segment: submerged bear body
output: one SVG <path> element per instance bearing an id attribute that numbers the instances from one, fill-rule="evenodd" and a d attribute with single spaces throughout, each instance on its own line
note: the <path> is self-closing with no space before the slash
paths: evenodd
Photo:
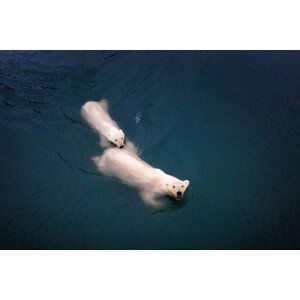
<path id="1" fill-rule="evenodd" d="M 182 181 L 172 176 L 165 173 L 161 170 L 153 167 L 145 162 L 133 152 L 116 148 L 110 148 L 105 150 L 102 156 L 93 157 L 93 160 L 99 170 L 103 173 L 109 176 L 113 176 L 118 178 L 128 185 L 138 188 L 143 199 L 146 203 L 157 207 L 161 205 L 157 198 L 163 195 L 167 195 L 177 199 L 181 199 L 185 192 L 185 191 L 189 184 L 189 180 Z"/>

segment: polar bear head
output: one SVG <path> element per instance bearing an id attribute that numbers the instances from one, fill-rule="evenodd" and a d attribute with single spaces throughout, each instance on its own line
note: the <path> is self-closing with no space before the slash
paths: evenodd
<path id="1" fill-rule="evenodd" d="M 107 137 L 109 141 L 117 146 L 117 147 L 122 148 L 124 147 L 125 137 L 123 131 L 119 129 L 115 128 L 111 128 L 107 134 Z"/>
<path id="2" fill-rule="evenodd" d="M 189 184 L 189 181 L 187 180 L 182 181 L 174 177 L 170 176 L 169 175 L 165 183 L 166 187 L 167 194 L 172 197 L 178 200 L 182 198 Z"/>

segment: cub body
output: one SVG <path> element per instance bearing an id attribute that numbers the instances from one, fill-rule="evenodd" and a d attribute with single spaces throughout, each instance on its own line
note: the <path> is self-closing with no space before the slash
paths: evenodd
<path id="1" fill-rule="evenodd" d="M 119 127 L 116 122 L 112 119 L 108 113 L 108 106 L 106 100 L 102 100 L 99 102 L 89 101 L 84 104 L 81 109 L 81 113 L 83 117 L 92 128 L 100 135 L 101 139 L 101 144 L 105 147 L 109 146 L 107 142 L 108 141 L 120 148 L 124 147 L 125 137 L 123 131 Z"/>

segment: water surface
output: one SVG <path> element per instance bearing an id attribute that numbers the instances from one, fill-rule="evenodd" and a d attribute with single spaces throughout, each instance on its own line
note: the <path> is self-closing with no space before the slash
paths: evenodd
<path id="1" fill-rule="evenodd" d="M 300 249 L 299 166 L 300 118 L 299 114 L 300 92 L 300 52 L 293 51 L 72 51 L 0 51 L 0 160 L 1 170 L 0 207 L 0 249 Z M 109 99 L 111 115 L 140 150 L 142 158 L 149 163 L 180 179 L 190 179 L 190 186 L 185 198 L 179 205 L 165 198 L 167 209 L 155 211 L 145 207 L 135 190 L 115 180 L 99 174 L 90 160 L 91 156 L 101 154 L 97 135 L 85 124 L 80 115 L 80 107 L 88 100 L 98 100 L 102 98 Z"/>

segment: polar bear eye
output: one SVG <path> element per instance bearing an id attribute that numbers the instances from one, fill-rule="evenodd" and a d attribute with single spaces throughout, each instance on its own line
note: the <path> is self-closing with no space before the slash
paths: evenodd
<path id="1" fill-rule="evenodd" d="M 175 188 L 175 186 L 172 187 Z"/>
<path id="2" fill-rule="evenodd" d="M 182 187 L 183 188 L 184 188 L 183 184 Z"/>
<path id="3" fill-rule="evenodd" d="M 117 141 L 117 139 L 114 140 Z"/>

